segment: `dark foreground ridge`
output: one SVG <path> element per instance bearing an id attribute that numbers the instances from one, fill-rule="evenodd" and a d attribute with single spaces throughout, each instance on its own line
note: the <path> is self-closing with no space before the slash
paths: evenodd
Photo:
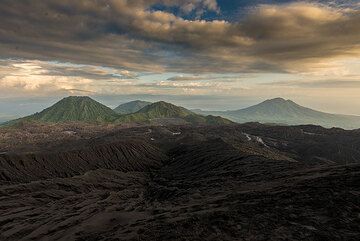
<path id="1" fill-rule="evenodd" d="M 74 137 L 49 151 L 44 143 L 28 143 L 28 148 L 20 152 L 5 144 L 0 144 L 0 240 L 303 240 L 359 240 L 360 172 L 360 151 L 359 132 L 336 129 L 326 129 L 314 126 L 282 127 L 248 124 L 244 125 L 194 127 L 186 126 L 129 128 L 107 131 L 90 138 L 83 133 L 81 138 Z M 24 151 L 36 148 L 37 152 Z"/>

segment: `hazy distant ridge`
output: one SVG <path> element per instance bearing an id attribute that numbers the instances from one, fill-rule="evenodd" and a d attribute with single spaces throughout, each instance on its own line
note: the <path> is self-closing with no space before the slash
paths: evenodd
<path id="1" fill-rule="evenodd" d="M 134 101 L 128 102 L 120 105 L 114 109 L 115 112 L 119 114 L 130 114 L 134 113 L 151 104 L 153 104 L 150 102 L 138 100 L 136 100 Z"/>
<path id="2" fill-rule="evenodd" d="M 287 100 L 280 98 L 267 100 L 259 104 L 242 109 L 231 111 L 204 111 L 194 110 L 195 112 L 203 114 L 211 114 L 218 115 L 236 122 L 241 123 L 252 122 L 269 123 L 291 125 L 311 124 L 324 126 L 329 128 L 334 127 L 338 127 L 346 129 L 355 129 L 360 128 L 360 117 L 356 116 L 325 113 L 301 106 L 291 100 Z"/>

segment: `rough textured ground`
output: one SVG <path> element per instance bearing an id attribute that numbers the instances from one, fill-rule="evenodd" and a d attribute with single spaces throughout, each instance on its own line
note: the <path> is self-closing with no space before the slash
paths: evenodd
<path id="1" fill-rule="evenodd" d="M 85 138 L 74 138 L 53 146 L 50 151 L 41 143 L 28 141 L 26 151 L 20 152 L 10 148 L 0 156 L 0 240 L 360 240 L 360 148 L 358 131 L 329 130 L 312 126 L 290 127 L 277 127 L 249 124 L 239 126 L 205 127 L 176 126 L 170 127 L 143 127 L 113 130 Z"/>

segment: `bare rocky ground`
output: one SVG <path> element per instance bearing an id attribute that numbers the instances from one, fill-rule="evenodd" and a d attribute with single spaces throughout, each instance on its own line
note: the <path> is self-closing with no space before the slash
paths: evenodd
<path id="1" fill-rule="evenodd" d="M 92 131 L 73 124 L 71 128 L 57 126 L 58 130 L 42 139 L 30 138 L 14 146 L 13 130 L 6 131 L 8 139 L 2 141 L 0 148 L 4 151 L 0 156 L 0 240 L 360 240 L 360 140 L 358 131 L 345 131 L 338 129 L 325 129 L 313 126 L 281 127 L 252 124 L 216 127 L 165 126 L 128 128 L 108 127 L 98 127 Z M 73 130 L 79 128 L 71 137 L 60 138 L 55 134 Z M 36 136 L 47 126 L 34 127 L 31 135 Z"/>

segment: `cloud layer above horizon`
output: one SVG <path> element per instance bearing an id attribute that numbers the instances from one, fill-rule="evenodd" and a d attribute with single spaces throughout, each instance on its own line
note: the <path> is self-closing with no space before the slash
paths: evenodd
<path id="1" fill-rule="evenodd" d="M 270 93 L 275 94 L 288 90 L 287 94 L 296 96 L 305 89 L 317 90 L 340 88 L 348 91 L 353 87 L 359 90 L 360 24 L 360 5 L 359 1 L 325 0 L 292 1 L 288 0 L 271 1 L 257 0 L 252 1 L 206 0 L 69 0 L 2 0 L 0 4 L 0 83 L 4 96 L 37 94 L 48 95 L 55 93 L 92 93 L 113 95 L 125 93 L 164 94 L 251 95 Z"/>
<path id="2" fill-rule="evenodd" d="M 124 67 L 141 71 L 170 71 L 196 73 L 205 72 L 304 71 L 322 66 L 330 60 L 347 56 L 360 56 L 360 11 L 355 7 L 335 7 L 313 2 L 293 2 L 285 4 L 261 4 L 247 7 L 247 12 L 234 18 L 232 22 L 221 19 L 220 8 L 216 0 L 109 0 L 79 0 L 75 1 L 65 0 L 50 0 L 46 1 L 36 0 L 5 0 L 0 3 L 0 50 L 2 57 L 13 57 L 48 60 L 58 60 L 91 64 L 99 64 L 114 67 Z M 209 11 L 219 14 L 219 19 L 211 20 L 202 19 L 203 14 Z M 184 18 L 192 12 L 197 17 L 190 19 Z M 178 8 L 177 15 L 168 8 Z M 157 10 L 155 6 L 162 6 L 162 10 Z"/>

